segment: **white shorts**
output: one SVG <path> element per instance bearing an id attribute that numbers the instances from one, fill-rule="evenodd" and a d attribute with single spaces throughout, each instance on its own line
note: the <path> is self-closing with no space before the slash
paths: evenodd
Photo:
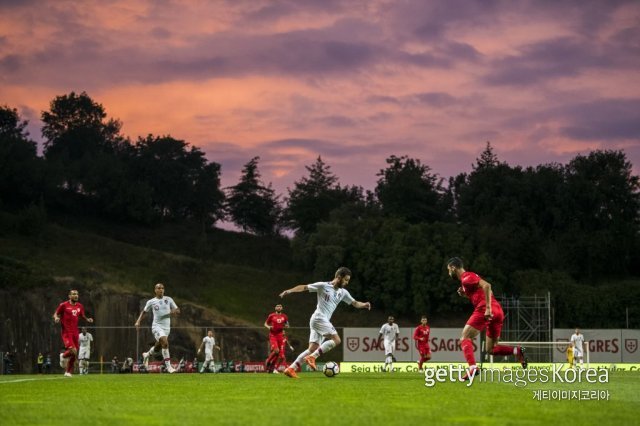
<path id="1" fill-rule="evenodd" d="M 87 348 L 80 348 L 78 354 L 78 359 L 80 360 L 85 359 L 89 359 L 90 355 L 90 350 Z"/>
<path id="2" fill-rule="evenodd" d="M 152 326 L 152 332 L 156 340 L 158 340 L 162 337 L 168 337 L 170 332 L 170 329 L 157 326 Z"/>
<path id="3" fill-rule="evenodd" d="M 393 354 L 396 344 L 395 340 L 391 341 L 384 340 L 384 345 L 385 355 L 389 354 Z"/>
<path id="4" fill-rule="evenodd" d="M 213 361 L 213 356 L 212 352 L 209 352 L 205 351 L 205 362 L 209 361 Z"/>
<path id="5" fill-rule="evenodd" d="M 334 335 L 338 334 L 336 330 L 329 320 L 322 316 L 313 315 L 310 320 L 310 335 L 309 342 L 321 344 L 325 336 L 330 335 Z"/>
<path id="6" fill-rule="evenodd" d="M 578 348 L 576 345 L 573 350 L 574 358 L 579 357 L 583 357 L 583 350 Z"/>

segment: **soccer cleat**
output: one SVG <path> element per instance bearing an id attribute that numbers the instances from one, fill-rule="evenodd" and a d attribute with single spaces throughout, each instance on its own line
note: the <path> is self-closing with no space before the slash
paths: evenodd
<path id="1" fill-rule="evenodd" d="M 60 367 L 64 369 L 66 369 L 68 363 L 68 359 L 63 356 L 63 353 L 60 353 Z"/>
<path id="2" fill-rule="evenodd" d="M 72 377 L 72 374 L 69 372 L 65 372 L 64 375 L 64 377 Z"/>
<path id="3" fill-rule="evenodd" d="M 149 353 L 147 352 L 143 352 L 142 357 L 143 355 L 143 365 L 144 365 L 147 370 L 149 366 Z"/>
<path id="4" fill-rule="evenodd" d="M 313 356 L 309 355 L 304 358 L 305 363 L 313 370 L 317 370 L 317 368 L 315 360 L 316 360 Z"/>
<path id="5" fill-rule="evenodd" d="M 524 347 L 520 346 L 519 345 L 518 350 L 518 361 L 520 362 L 523 369 L 527 369 L 528 364 L 528 360 L 526 357 L 526 352 Z"/>
<path id="6" fill-rule="evenodd" d="M 470 372 L 464 375 L 461 379 L 461 381 L 465 381 L 469 380 L 470 377 L 475 377 L 475 375 L 479 374 L 480 370 L 480 368 L 476 366 L 472 366 L 468 368 L 470 368 Z"/>
<path id="7" fill-rule="evenodd" d="M 176 371 L 177 370 L 170 365 L 167 365 L 166 367 L 166 371 L 169 373 L 175 373 Z"/>
<path id="8" fill-rule="evenodd" d="M 278 370 L 274 370 L 273 369 L 272 374 L 280 374 Z"/>
<path id="9" fill-rule="evenodd" d="M 290 367 L 289 367 L 284 370 L 284 375 L 286 375 L 288 377 L 295 379 L 299 379 L 299 377 L 294 369 Z"/>

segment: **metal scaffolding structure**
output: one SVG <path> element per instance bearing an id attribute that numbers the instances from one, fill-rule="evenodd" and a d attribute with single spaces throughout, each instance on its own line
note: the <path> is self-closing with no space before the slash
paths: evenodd
<path id="1" fill-rule="evenodd" d="M 504 295 L 498 298 L 502 306 L 505 316 L 500 340 L 512 342 L 522 342 L 527 351 L 527 356 L 531 362 L 550 362 L 553 358 L 553 347 L 536 345 L 527 346 L 525 342 L 551 342 L 553 338 L 551 298 L 549 292 L 544 296 L 524 296 L 516 298 Z"/>

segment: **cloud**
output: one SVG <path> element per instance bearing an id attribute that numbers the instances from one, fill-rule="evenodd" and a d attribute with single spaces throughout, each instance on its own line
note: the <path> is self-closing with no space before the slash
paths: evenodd
<path id="1" fill-rule="evenodd" d="M 328 126 L 335 127 L 353 127 L 357 125 L 357 121 L 353 119 L 346 116 L 338 115 L 331 115 L 320 118 L 320 122 Z"/>
<path id="2" fill-rule="evenodd" d="M 438 107 L 446 107 L 457 103 L 457 99 L 449 94 L 440 92 L 430 92 L 426 93 L 415 94 L 415 98 L 420 102 L 431 106 Z"/>
<path id="3" fill-rule="evenodd" d="M 569 124 L 561 129 L 561 134 L 572 139 L 609 141 L 633 139 L 640 144 L 640 98 L 634 99 L 604 99 L 582 104 L 578 104 L 565 108 L 564 112 Z"/>
<path id="4" fill-rule="evenodd" d="M 31 133 L 37 133 L 37 117 L 55 95 L 86 90 L 123 122 L 126 133 L 174 134 L 203 149 L 212 160 L 222 163 L 224 184 L 234 185 L 243 165 L 257 154 L 265 180 L 283 189 L 305 173 L 304 164 L 311 164 L 321 154 L 347 182 L 370 187 L 389 154 L 417 157 L 446 177 L 468 169 L 490 139 L 509 162 L 560 161 L 577 152 L 600 147 L 624 147 L 638 167 L 638 98 L 637 72 L 640 67 L 640 5 L 637 1 L 563 2 L 460 0 L 427 2 L 416 0 L 399 1 L 277 0 L 194 2 L 135 0 L 111 0 L 102 3 L 59 0 L 51 2 L 0 2 L 0 99 L 29 113 Z"/>
<path id="5" fill-rule="evenodd" d="M 623 29 L 602 41 L 592 38 L 585 38 L 577 36 L 555 38 L 521 46 L 517 54 L 491 60 L 488 71 L 481 80 L 491 85 L 503 85 L 522 86 L 539 84 L 551 79 L 575 77 L 590 70 L 606 70 L 614 67 L 636 69 L 640 66 L 640 27 Z"/>

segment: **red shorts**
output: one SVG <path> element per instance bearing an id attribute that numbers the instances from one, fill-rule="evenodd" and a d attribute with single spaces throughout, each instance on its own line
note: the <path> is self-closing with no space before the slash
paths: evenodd
<path id="1" fill-rule="evenodd" d="M 496 339 L 500 337 L 502 327 L 504 319 L 504 314 L 500 304 L 492 304 L 492 311 L 493 317 L 489 320 L 484 319 L 485 307 L 483 306 L 473 312 L 466 324 L 480 331 L 487 330 L 486 334 L 488 338 Z"/>
<path id="2" fill-rule="evenodd" d="M 418 351 L 421 356 L 425 356 L 431 354 L 431 352 L 430 348 L 427 343 L 427 345 L 421 346 L 423 345 L 418 345 L 417 348 Z"/>
<path id="3" fill-rule="evenodd" d="M 79 334 L 77 333 L 69 332 L 66 332 L 62 333 L 62 339 L 65 349 L 73 348 L 72 347 L 79 350 Z"/>
<path id="4" fill-rule="evenodd" d="M 270 346 L 272 351 L 277 349 L 281 351 L 283 350 L 284 346 L 284 339 L 282 334 L 276 335 L 270 334 L 269 336 Z"/>

